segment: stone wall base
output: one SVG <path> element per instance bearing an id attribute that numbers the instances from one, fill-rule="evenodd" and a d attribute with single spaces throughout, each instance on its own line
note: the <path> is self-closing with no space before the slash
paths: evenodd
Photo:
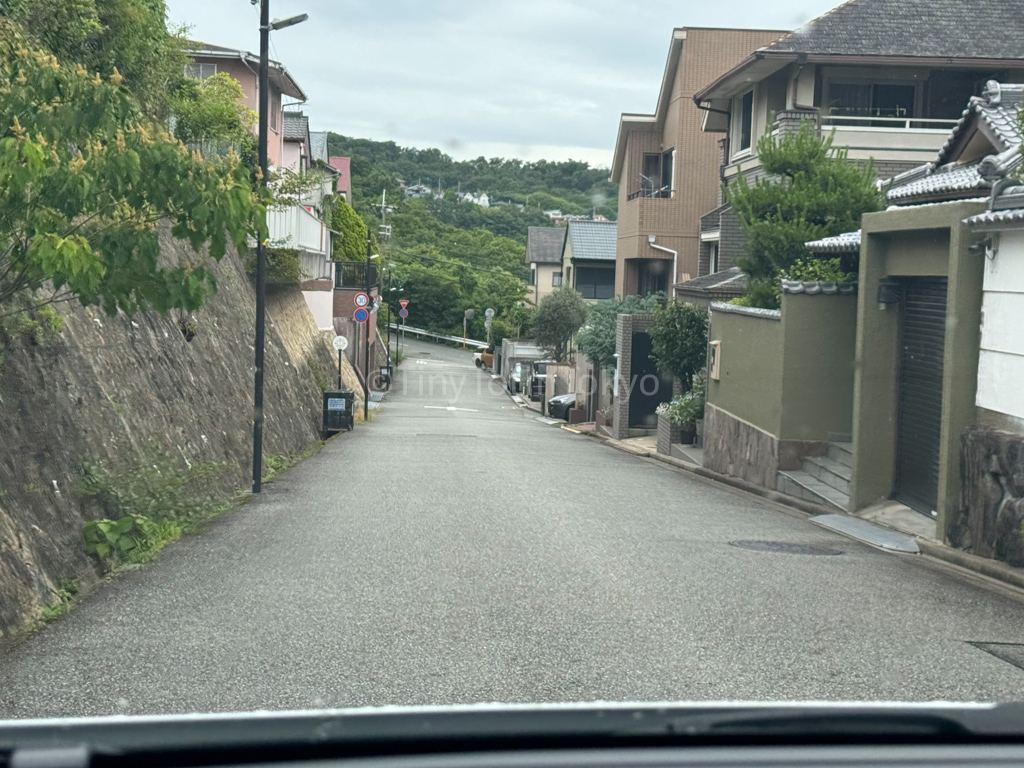
<path id="1" fill-rule="evenodd" d="M 948 533 L 950 543 L 954 546 L 980 556 L 1002 560 L 1014 566 L 1024 566 L 1024 537 L 1021 532 L 1024 521 L 1024 434 L 976 427 L 966 430 L 961 439 L 961 467 L 962 489 L 960 509 L 950 522 Z"/>
<path id="2" fill-rule="evenodd" d="M 739 478 L 768 489 L 776 489 L 779 466 L 779 440 L 772 435 L 709 403 L 705 406 L 704 425 L 704 466 L 713 471 Z"/>

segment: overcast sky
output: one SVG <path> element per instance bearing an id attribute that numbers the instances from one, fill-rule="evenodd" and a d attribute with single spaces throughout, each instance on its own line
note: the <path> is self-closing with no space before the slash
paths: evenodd
<path id="1" fill-rule="evenodd" d="M 271 54 L 288 68 L 310 98 L 305 108 L 314 129 L 420 147 L 439 147 L 458 159 L 486 156 L 585 160 L 595 165 L 609 166 L 620 112 L 650 112 L 654 109 L 673 27 L 703 26 L 792 29 L 832 8 L 839 0 L 424 0 L 272 0 L 272 18 L 283 18 L 305 12 L 311 18 L 304 24 L 272 33 Z M 258 10 L 247 0 L 168 0 L 171 22 L 189 24 L 193 39 L 259 52 Z"/>

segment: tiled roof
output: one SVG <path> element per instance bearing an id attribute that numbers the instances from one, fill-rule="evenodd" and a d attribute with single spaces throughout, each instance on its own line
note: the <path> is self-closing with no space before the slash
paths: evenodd
<path id="1" fill-rule="evenodd" d="M 911 204 L 930 200 L 956 198 L 990 189 L 1021 163 L 1020 147 L 1022 135 L 1017 117 L 1024 97 L 1024 84 L 1003 84 L 989 80 L 981 97 L 972 97 L 935 160 L 894 177 L 888 192 L 888 201 L 898 204 Z M 977 139 L 979 131 L 993 152 L 970 162 L 959 163 L 963 149 Z M 978 156 L 976 149 L 967 158 Z"/>
<path id="2" fill-rule="evenodd" d="M 962 0 L 849 0 L 769 46 L 764 50 L 814 54 L 957 58 L 1005 59 L 1024 58 L 1024 14 L 1009 11 L 1006 0 L 973 0 L 967 4 Z"/>
<path id="3" fill-rule="evenodd" d="M 566 229 L 559 227 L 548 227 L 530 226 L 528 230 L 528 237 L 526 257 L 526 263 L 557 263 L 561 261 Z"/>
<path id="4" fill-rule="evenodd" d="M 1020 226 L 1024 225 L 1024 208 L 1009 208 L 998 211 L 987 211 L 978 214 L 967 219 L 967 223 L 972 226 L 976 226 L 983 229 L 987 227 L 993 228 L 997 228 L 1001 226 Z"/>
<path id="5" fill-rule="evenodd" d="M 895 203 L 911 201 L 917 198 L 931 197 L 941 194 L 987 189 L 991 186 L 981 175 L 979 162 L 969 164 L 945 166 L 901 185 L 895 180 L 888 193 L 888 200 Z"/>
<path id="6" fill-rule="evenodd" d="M 573 220 L 568 223 L 568 239 L 572 242 L 573 259 L 615 261 L 616 256 L 617 226 L 616 222 L 608 222 L 581 220 Z"/>
<path id="7" fill-rule="evenodd" d="M 848 253 L 859 252 L 861 240 L 861 230 L 845 233 L 805 243 L 806 247 L 811 251 L 815 253 Z"/>
<path id="8" fill-rule="evenodd" d="M 322 132 L 310 132 L 310 154 L 313 160 L 319 160 L 325 163 L 328 163 L 327 137 L 328 135 L 326 131 Z"/>
<path id="9" fill-rule="evenodd" d="M 986 133 L 992 140 L 998 153 L 1022 143 L 1022 135 L 1017 115 L 1024 98 L 1024 84 L 1000 83 L 990 79 L 981 96 L 971 98 L 932 165 L 936 167 L 951 161 L 951 153 L 960 143 L 968 126 L 976 119 L 981 121 L 987 129 Z"/>
<path id="10" fill-rule="evenodd" d="M 781 320 L 781 311 L 761 308 L 748 307 L 722 302 L 712 302 L 710 306 L 711 311 L 751 316 L 775 320 Z"/>
<path id="11" fill-rule="evenodd" d="M 288 140 L 305 141 L 308 131 L 308 118 L 301 112 L 285 112 L 283 115 L 283 136 L 284 140 Z"/>
<path id="12" fill-rule="evenodd" d="M 351 157 L 330 156 L 328 160 L 329 165 L 338 171 L 338 175 L 336 192 L 348 192 L 350 185 L 350 171 Z"/>
<path id="13" fill-rule="evenodd" d="M 849 282 L 819 281 L 795 281 L 782 279 L 781 284 L 781 289 L 784 294 L 829 295 L 851 295 L 857 292 L 857 283 Z"/>
<path id="14" fill-rule="evenodd" d="M 736 293 L 741 294 L 746 290 L 747 275 L 735 266 L 728 269 L 702 276 L 680 283 L 675 286 L 679 291 L 696 291 L 712 293 Z"/>

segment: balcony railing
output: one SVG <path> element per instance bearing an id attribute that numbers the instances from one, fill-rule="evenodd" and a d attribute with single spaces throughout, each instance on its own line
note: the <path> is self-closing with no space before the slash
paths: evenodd
<path id="1" fill-rule="evenodd" d="M 366 290 L 368 282 L 371 287 L 377 284 L 377 267 L 374 263 L 369 263 L 369 280 L 367 280 L 367 262 L 339 261 L 335 263 L 335 288 Z"/>
<path id="2" fill-rule="evenodd" d="M 284 247 L 301 249 L 326 256 L 330 242 L 327 227 L 314 215 L 301 206 L 295 205 L 283 209 L 271 208 L 267 210 L 267 223 L 271 243 Z"/>
<path id="3" fill-rule="evenodd" d="M 660 189 L 643 189 L 627 194 L 627 201 L 639 198 L 671 198 L 671 191 L 667 186 Z"/>
<path id="4" fill-rule="evenodd" d="M 949 131 L 957 124 L 958 120 L 925 118 L 864 116 L 856 115 L 835 115 L 821 116 L 821 126 L 858 128 L 905 129 L 925 129 Z"/>

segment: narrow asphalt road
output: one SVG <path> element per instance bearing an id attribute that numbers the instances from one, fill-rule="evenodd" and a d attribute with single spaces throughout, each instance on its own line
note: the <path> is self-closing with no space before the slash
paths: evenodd
<path id="1" fill-rule="evenodd" d="M 809 523 L 805 517 L 542 423 L 520 409 L 462 351 L 411 341 L 395 387 L 372 423 L 331 441 L 322 452 L 270 484 L 262 497 L 166 550 L 158 562 L 122 576 L 0 661 L 0 717 L 138 714 L 431 703 L 721 699 L 1009 700 L 1024 697 L 1024 671 L 976 647 L 971 642 L 1024 643 L 1024 602 L 1015 594 L 917 557 L 884 553 Z M 782 541 L 832 549 L 841 554 L 815 556 L 753 551 L 730 545 L 735 540 Z"/>

